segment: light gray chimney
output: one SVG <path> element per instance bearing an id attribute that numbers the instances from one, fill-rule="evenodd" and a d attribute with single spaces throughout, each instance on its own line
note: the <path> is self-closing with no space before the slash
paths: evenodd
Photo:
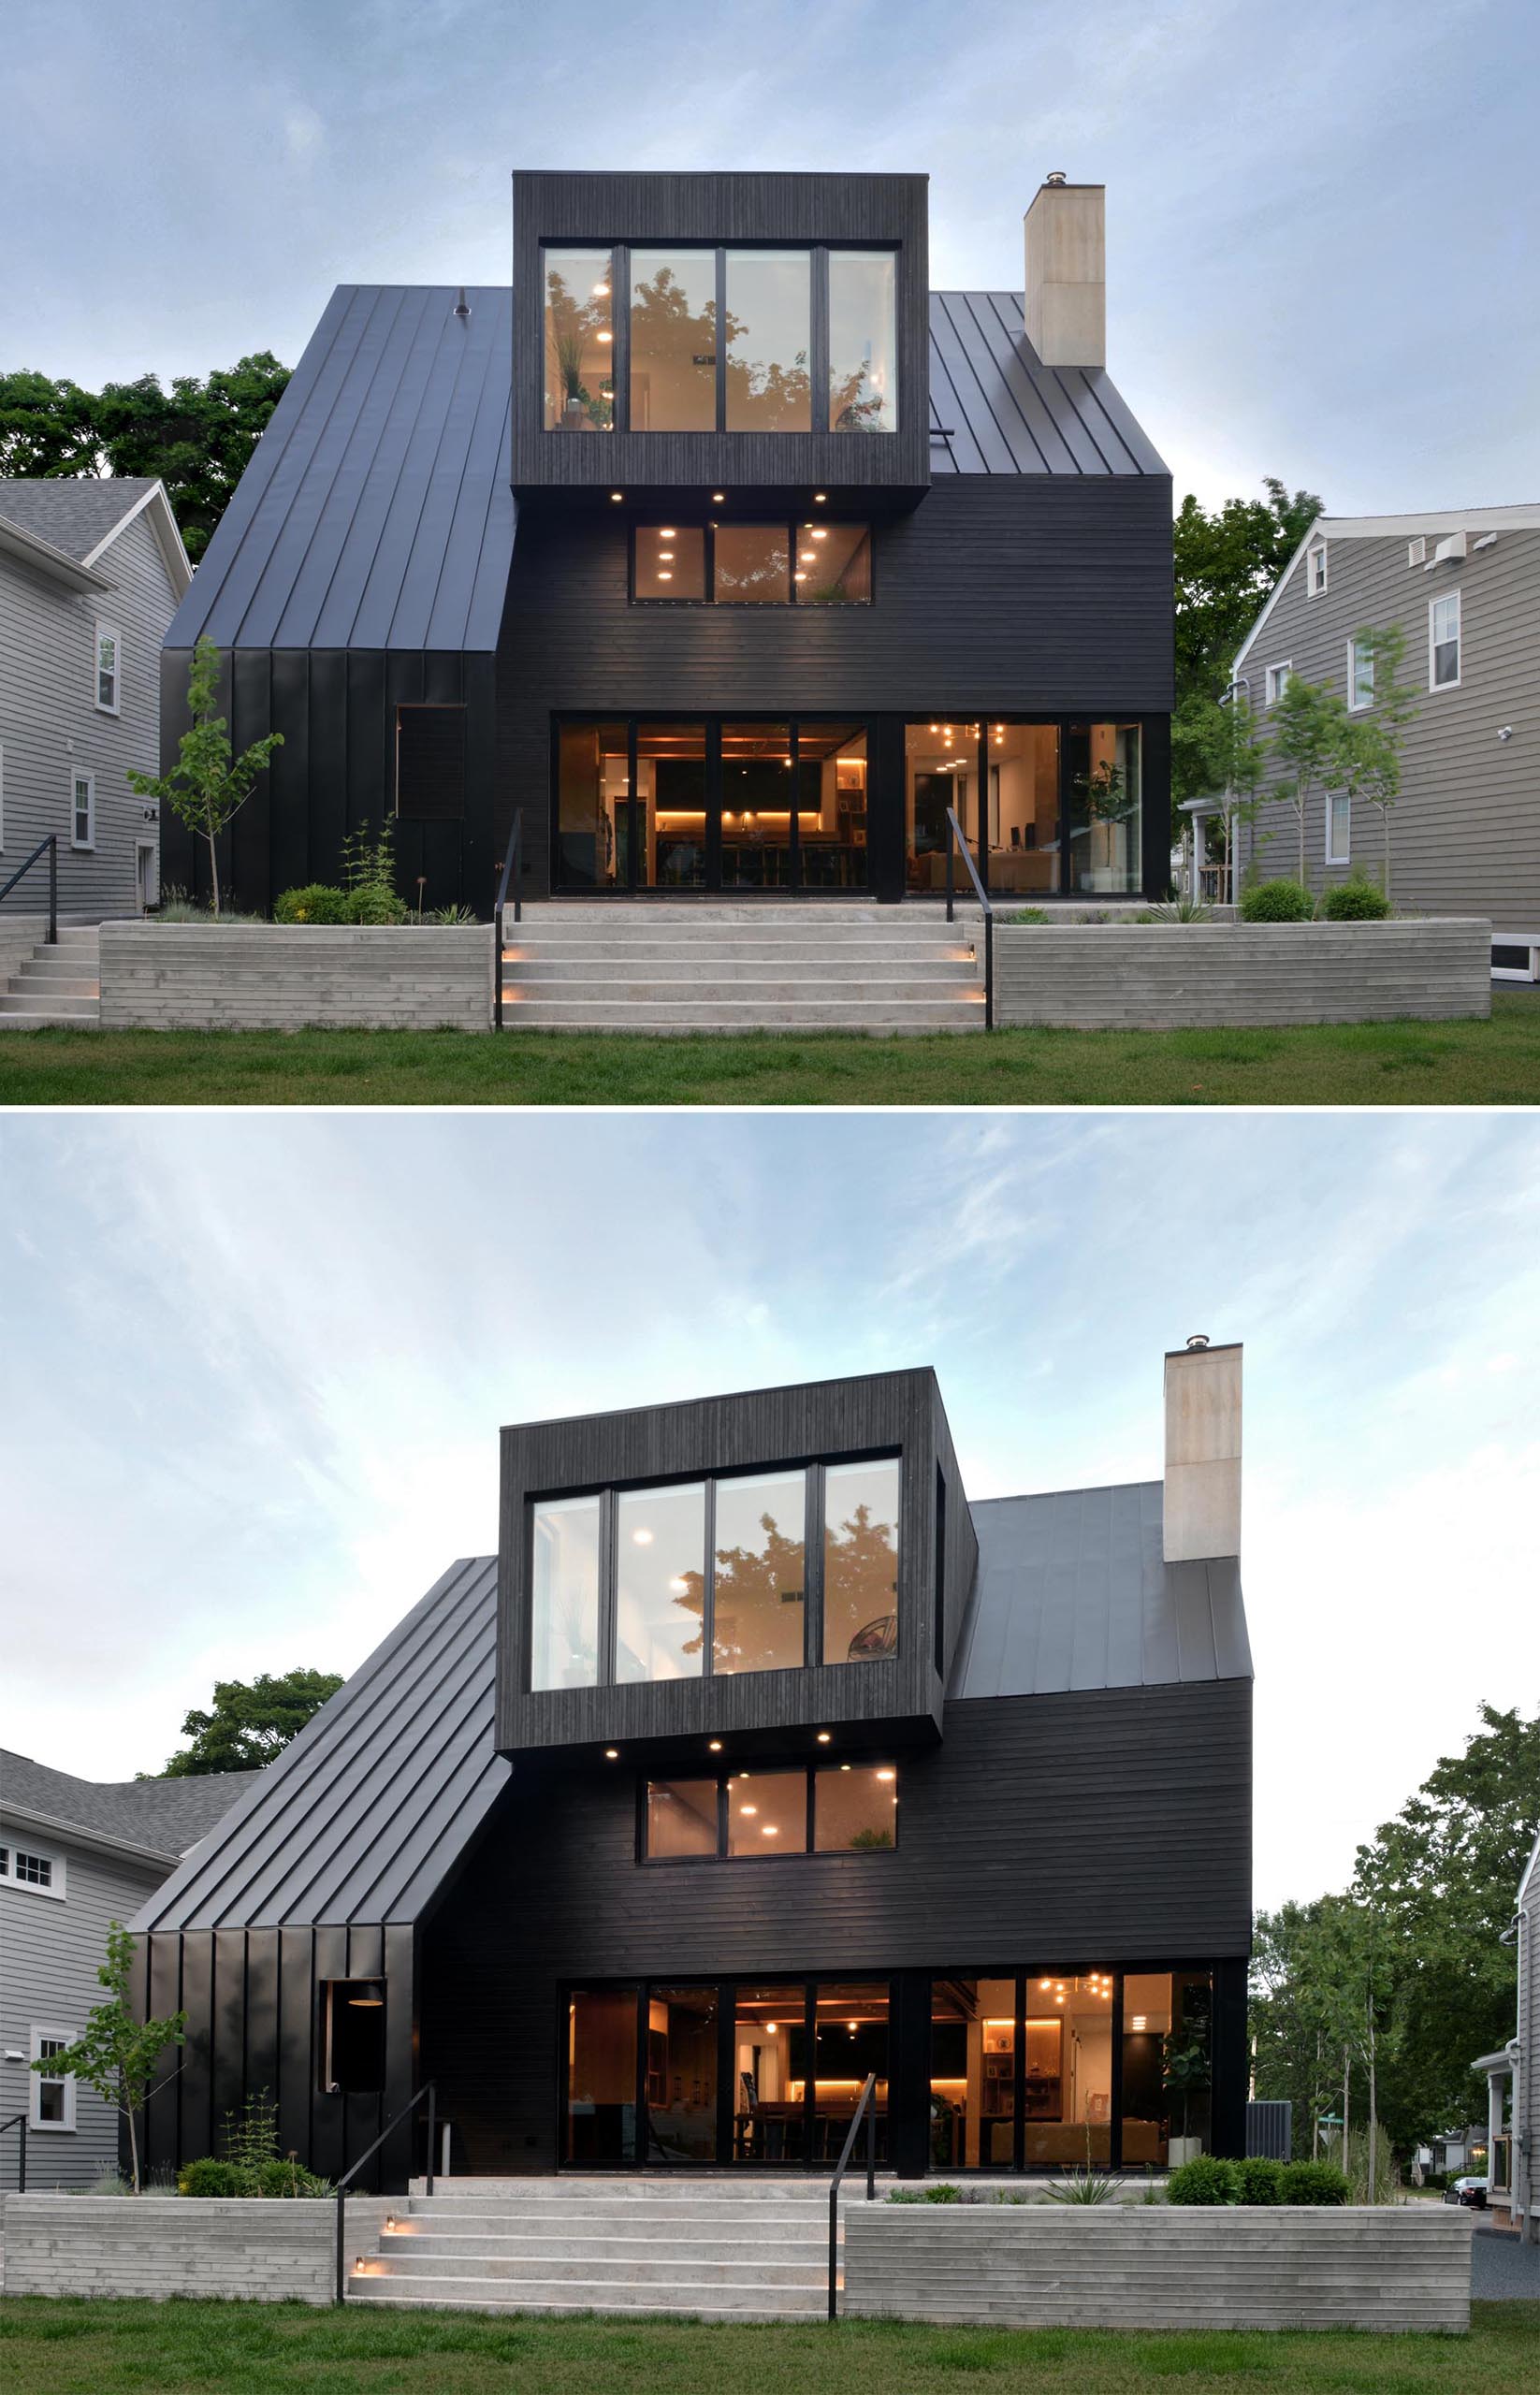
<path id="1" fill-rule="evenodd" d="M 1200 1333 L 1165 1357 L 1165 1425 L 1166 1451 L 1163 1516 L 1163 1550 L 1166 1562 L 1240 1555 L 1241 1542 L 1242 1471 L 1242 1344 L 1212 1346 Z"/>
<path id="2" fill-rule="evenodd" d="M 1024 219 L 1025 297 L 1024 324 L 1025 335 L 1044 365 L 1100 368 L 1106 364 L 1105 246 L 1105 186 L 1070 184 L 1061 170 L 1053 171 L 1037 193 Z"/>

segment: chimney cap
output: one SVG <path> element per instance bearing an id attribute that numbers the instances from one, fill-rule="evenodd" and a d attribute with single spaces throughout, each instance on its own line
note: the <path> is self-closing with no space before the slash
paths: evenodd
<path id="1" fill-rule="evenodd" d="M 1067 170 L 1049 170 L 1044 177 L 1045 187 L 1061 187 L 1068 183 Z"/>
<path id="2" fill-rule="evenodd" d="M 1203 1333 L 1196 1333 L 1188 1336 L 1184 1343 L 1187 1351 L 1207 1349 L 1211 1343 L 1209 1334 Z"/>

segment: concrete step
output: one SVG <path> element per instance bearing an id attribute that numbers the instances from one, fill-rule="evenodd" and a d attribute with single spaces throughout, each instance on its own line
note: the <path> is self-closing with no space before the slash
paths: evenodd
<path id="1" fill-rule="evenodd" d="M 974 986 L 978 977 L 973 959 L 940 955 L 904 959 L 859 959 L 826 955 L 789 958 L 779 954 L 725 958 L 670 955 L 599 959 L 538 956 L 504 964 L 504 988 L 530 989 L 585 984 L 597 990 L 613 985 L 683 985 L 709 989 L 784 982 L 800 988 L 828 985 L 841 991 Z"/>
<path id="2" fill-rule="evenodd" d="M 99 983 L 94 978 L 85 978 L 83 968 L 55 969 L 33 967 L 23 965 L 10 981 L 8 994 L 13 995 L 49 997 L 88 996 L 94 999 L 99 995 Z"/>
<path id="3" fill-rule="evenodd" d="M 717 2285 L 708 2289 L 662 2283 L 630 2288 L 605 2281 L 494 2281 L 472 2275 L 410 2280 L 376 2266 L 362 2273 L 350 2273 L 347 2298 L 399 2308 L 437 2308 L 570 2314 L 589 2311 L 661 2314 L 749 2321 L 819 2317 L 826 2303 L 826 2282 L 775 2290 L 775 2301 L 766 2301 L 766 2290 L 752 2279 Z"/>
<path id="4" fill-rule="evenodd" d="M 690 2286 L 703 2291 L 745 2281 L 769 2287 L 805 2287 L 818 2278 L 818 2251 L 812 2240 L 806 2251 L 785 2258 L 758 2257 L 748 2241 L 735 2254 L 718 2257 L 682 2252 L 646 2254 L 632 2250 L 578 2254 L 516 2251 L 484 2254 L 478 2251 L 418 2251 L 419 2240 L 385 2238 L 377 2260 L 393 2275 L 424 2278 L 483 2276 L 501 2282 L 518 2281 L 552 2284 L 574 2281 L 632 2288 Z"/>
<path id="5" fill-rule="evenodd" d="M 739 978 L 659 976 L 597 980 L 587 977 L 520 978 L 504 981 L 505 1001 L 666 1007 L 678 1004 L 764 1009 L 789 1002 L 804 1005 L 823 1002 L 834 1008 L 871 1008 L 913 1001 L 966 1006 L 973 1003 L 977 984 L 971 977 L 920 980 L 907 976 L 838 976 L 808 973 L 804 975 L 746 976 Z"/>
<path id="6" fill-rule="evenodd" d="M 734 2214 L 704 2219 L 694 2214 L 676 2221 L 670 2207 L 657 2207 L 633 2225 L 621 2225 L 555 2208 L 531 2219 L 526 2215 L 489 2216 L 477 2214 L 451 2223 L 440 2215 L 381 2230 L 382 2251 L 498 2256 L 508 2254 L 580 2255 L 590 2250 L 595 2259 L 613 2255 L 724 2261 L 761 2255 L 773 2261 L 797 2261 L 818 2253 L 826 2240 L 826 2220 L 800 2209 L 792 2224 L 777 2215 L 762 2227 L 751 2218 L 739 2221 Z"/>
<path id="7" fill-rule="evenodd" d="M 754 1030 L 869 1033 L 943 1031 L 966 1034 L 983 1030 L 983 1003 L 924 1001 L 863 1006 L 847 999 L 839 1003 L 782 1001 L 775 1005 L 720 1002 L 667 1005 L 609 1004 L 586 996 L 569 1001 L 522 997 L 505 1004 L 503 1028 L 510 1033 L 547 1030 L 580 1032 L 736 1033 Z"/>
<path id="8" fill-rule="evenodd" d="M 94 988 L 86 984 L 83 991 L 62 991 L 52 985 L 43 990 L 21 990 L 13 983 L 9 990 L 0 994 L 0 1016 L 13 1016 L 22 1020 L 94 1021 L 99 1018 L 99 999 Z"/>

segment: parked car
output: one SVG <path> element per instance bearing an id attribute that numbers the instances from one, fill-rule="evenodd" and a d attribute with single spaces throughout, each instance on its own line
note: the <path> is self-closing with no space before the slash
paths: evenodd
<path id="1" fill-rule="evenodd" d="M 1447 2203 L 1462 2204 L 1476 2209 L 1485 2209 L 1487 2200 L 1487 2182 L 1484 2176 L 1462 2176 L 1453 2181 L 1446 2190 L 1444 2199 Z"/>

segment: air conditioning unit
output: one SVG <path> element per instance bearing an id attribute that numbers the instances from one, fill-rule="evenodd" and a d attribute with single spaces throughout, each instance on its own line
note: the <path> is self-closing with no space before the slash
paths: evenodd
<path id="1" fill-rule="evenodd" d="M 1467 534 L 1463 530 L 1445 536 L 1437 542 L 1425 569 L 1430 570 L 1443 562 L 1463 560 L 1468 553 Z"/>

